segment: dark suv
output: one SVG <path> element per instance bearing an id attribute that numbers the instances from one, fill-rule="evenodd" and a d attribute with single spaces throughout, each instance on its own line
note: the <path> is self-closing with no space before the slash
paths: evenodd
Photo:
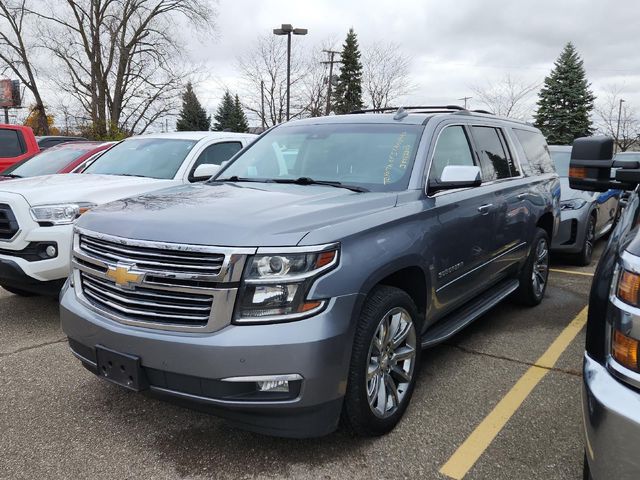
<path id="1" fill-rule="evenodd" d="M 270 130 L 238 154 L 211 181 L 131 198 L 93 209 L 78 221 L 74 240 L 72 273 L 61 297 L 62 326 L 75 355 L 95 374 L 126 387 L 198 402 L 245 428 L 282 436 L 318 436 L 334 431 L 341 416 L 358 435 L 380 435 L 392 429 L 401 418 L 413 392 L 422 349 L 444 341 L 511 294 L 528 306 L 542 301 L 548 279 L 549 243 L 558 225 L 560 186 L 543 135 L 528 124 L 453 107 L 424 107 L 291 121 Z"/>

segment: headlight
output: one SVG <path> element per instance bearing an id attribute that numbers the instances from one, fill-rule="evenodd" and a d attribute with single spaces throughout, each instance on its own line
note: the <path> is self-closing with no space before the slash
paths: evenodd
<path id="1" fill-rule="evenodd" d="M 631 315 L 623 311 L 623 316 L 621 321 L 614 326 L 611 333 L 611 355 L 618 363 L 631 370 L 636 372 L 640 372 L 640 367 L 638 354 L 640 349 L 640 342 L 636 339 L 629 336 L 632 329 L 632 324 Z M 616 294 L 617 298 L 628 304 L 637 308 L 640 307 L 640 275 L 627 270 L 621 269 L 618 278 L 618 282 L 616 288 Z"/>
<path id="2" fill-rule="evenodd" d="M 312 284 L 320 275 L 337 265 L 339 252 L 336 244 L 315 252 L 309 252 L 274 254 L 258 254 L 249 259 L 244 275 L 235 319 L 236 323 L 271 322 L 296 320 L 316 313 L 324 307 L 326 300 L 308 300 L 307 295 Z"/>
<path id="3" fill-rule="evenodd" d="M 30 211 L 33 219 L 40 224 L 44 226 L 49 225 L 64 225 L 73 223 L 78 217 L 95 206 L 94 204 L 83 202 L 77 203 L 53 205 L 45 205 L 32 207 Z"/>
<path id="4" fill-rule="evenodd" d="M 587 202 L 585 200 L 581 199 L 572 199 L 568 200 L 565 200 L 560 202 L 560 206 L 562 210 L 577 210 L 585 206 Z"/>

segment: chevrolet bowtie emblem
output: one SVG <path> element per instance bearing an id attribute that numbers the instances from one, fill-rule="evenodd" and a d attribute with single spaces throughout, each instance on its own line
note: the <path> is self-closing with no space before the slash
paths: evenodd
<path id="1" fill-rule="evenodd" d="M 106 273 L 107 277 L 113 280 L 118 287 L 131 288 L 135 285 L 140 284 L 144 276 L 144 274 L 138 272 L 132 271 L 134 267 L 131 265 L 120 265 L 120 264 L 114 267 L 110 265 Z"/>

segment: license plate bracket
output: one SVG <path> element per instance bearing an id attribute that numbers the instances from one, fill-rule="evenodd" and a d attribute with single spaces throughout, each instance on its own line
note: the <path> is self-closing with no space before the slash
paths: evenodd
<path id="1" fill-rule="evenodd" d="M 99 376 L 106 380 L 134 391 L 140 391 L 148 388 L 148 382 L 145 373 L 142 368 L 140 357 L 115 351 L 100 345 L 96 345 L 96 351 L 97 367 Z"/>

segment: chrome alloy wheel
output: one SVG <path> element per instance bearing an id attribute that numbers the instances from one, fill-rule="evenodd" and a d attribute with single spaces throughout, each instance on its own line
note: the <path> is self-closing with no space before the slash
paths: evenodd
<path id="1" fill-rule="evenodd" d="M 588 226 L 586 234 L 585 245 L 585 251 L 587 258 L 591 258 L 595 241 L 595 230 L 596 226 L 595 223 L 595 219 L 591 216 Z"/>
<path id="2" fill-rule="evenodd" d="M 540 297 L 544 292 L 548 277 L 549 261 L 549 254 L 548 245 L 546 239 L 542 238 L 538 243 L 536 248 L 534 261 L 533 264 L 532 277 L 533 289 L 536 296 Z"/>
<path id="3" fill-rule="evenodd" d="M 370 408 L 377 417 L 384 418 L 391 416 L 399 407 L 413 379 L 415 367 L 417 335 L 414 322 L 410 315 L 405 309 L 397 307 L 386 313 L 379 323 L 369 348 L 367 374 L 367 395 Z"/>

